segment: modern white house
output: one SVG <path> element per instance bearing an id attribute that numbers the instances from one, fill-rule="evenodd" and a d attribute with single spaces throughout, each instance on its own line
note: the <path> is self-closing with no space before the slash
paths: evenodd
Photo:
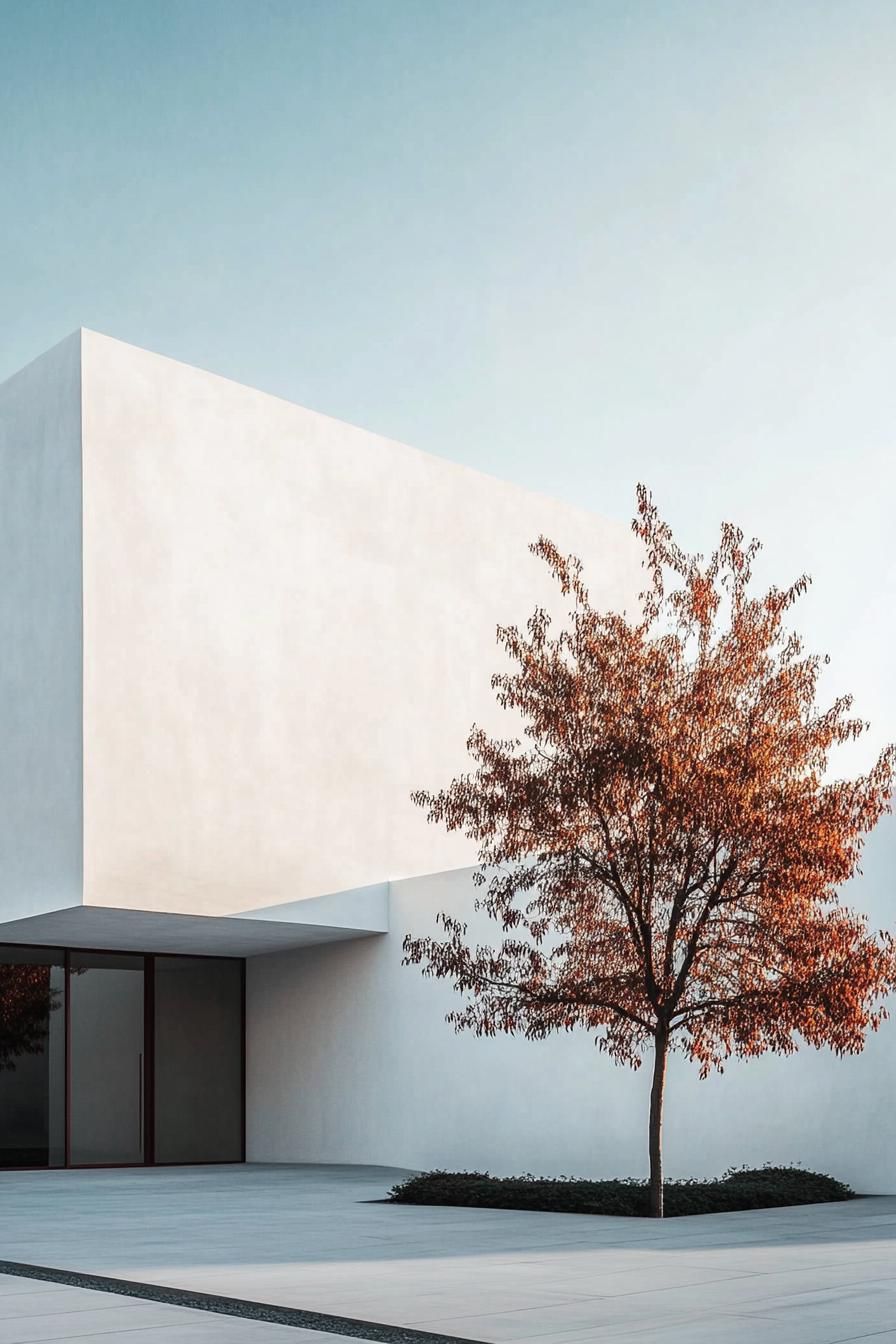
<path id="1" fill-rule="evenodd" d="M 0 386 L 0 1167 L 243 1161 L 348 1162 L 596 1175 L 644 1173 L 647 1077 L 614 1068 L 583 1034 L 536 1043 L 455 1036 L 444 1021 L 453 993 L 400 963 L 404 934 L 431 930 L 437 910 L 461 911 L 474 928 L 471 849 L 427 823 L 409 793 L 445 784 L 466 766 L 465 740 L 472 722 L 503 727 L 488 681 L 500 665 L 494 629 L 555 600 L 548 574 L 526 548 L 540 533 L 582 556 L 593 595 L 609 608 L 632 608 L 641 584 L 640 552 L 624 520 L 610 522 L 237 384 L 89 331 L 79 331 Z M 734 1066 L 704 1083 L 685 1064 L 671 1072 L 666 1156 L 671 1175 L 714 1175 L 732 1162 L 803 1162 L 871 1191 L 896 1191 L 891 1113 L 896 1077 L 896 1029 L 884 1028 L 854 1060 L 808 1051 Z M 891 925 L 894 831 L 887 821 L 872 837 L 852 900 Z"/>

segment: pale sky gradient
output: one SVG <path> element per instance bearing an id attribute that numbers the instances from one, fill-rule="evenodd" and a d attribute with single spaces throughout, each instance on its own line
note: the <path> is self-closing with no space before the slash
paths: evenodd
<path id="1" fill-rule="evenodd" d="M 799 624 L 835 660 L 830 685 L 852 687 L 879 740 L 896 734 L 893 528 L 896 421 L 896 7 L 891 0 L 608 3 L 590 0 L 0 0 L 0 378 L 83 324 L 612 516 L 630 517 L 635 480 L 647 481 L 687 545 L 706 546 L 723 514 L 764 537 L 767 570 L 781 582 L 806 567 L 816 579 Z"/>

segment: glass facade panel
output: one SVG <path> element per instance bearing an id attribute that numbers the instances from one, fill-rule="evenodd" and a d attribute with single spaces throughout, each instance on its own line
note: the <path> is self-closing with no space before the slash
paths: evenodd
<path id="1" fill-rule="evenodd" d="M 144 1046 L 144 958 L 139 955 L 74 951 L 70 952 L 70 1162 L 74 1165 L 138 1164 L 144 1160 L 145 1051 Z"/>
<path id="2" fill-rule="evenodd" d="M 0 1168 L 219 1162 L 243 1160 L 244 1088 L 243 1037 L 243 963 L 239 959 L 65 950 L 0 944 Z"/>
<path id="3" fill-rule="evenodd" d="M 239 1161 L 242 1157 L 242 964 L 228 959 L 156 956 L 155 961 L 155 1160 L 160 1163 L 215 1161 Z"/>
<path id="4" fill-rule="evenodd" d="M 59 950 L 0 946 L 0 1166 L 12 1167 L 63 1166 L 65 1159 L 65 1027 L 64 954 Z"/>

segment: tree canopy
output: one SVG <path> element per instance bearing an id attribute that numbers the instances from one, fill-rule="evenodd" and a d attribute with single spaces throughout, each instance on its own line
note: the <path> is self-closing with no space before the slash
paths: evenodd
<path id="1" fill-rule="evenodd" d="M 866 730 L 846 695 L 819 707 L 818 681 L 825 659 L 807 652 L 786 621 L 810 580 L 753 592 L 753 566 L 760 545 L 726 523 L 710 558 L 682 552 L 643 486 L 633 527 L 643 543 L 647 583 L 634 616 L 599 610 L 591 602 L 581 563 L 542 537 L 530 548 L 547 564 L 568 604 L 568 617 L 559 627 L 538 607 L 524 628 L 499 626 L 498 638 L 510 665 L 491 679 L 498 702 L 522 724 L 522 734 L 501 740 L 474 726 L 467 743 L 474 768 L 439 791 L 412 795 L 432 821 L 466 834 L 478 844 L 480 907 L 501 930 L 493 945 L 472 945 L 464 921 L 443 913 L 435 936 L 405 939 L 405 960 L 451 982 L 465 997 L 448 1021 L 484 1036 L 508 1031 L 539 1039 L 556 1030 L 587 1029 L 615 1060 L 637 1067 L 648 1044 L 660 1063 L 658 1110 L 668 1049 L 684 1050 L 704 1075 L 730 1057 L 794 1051 L 799 1039 L 840 1053 L 857 1051 L 885 1014 L 882 997 L 893 987 L 896 956 L 890 935 L 871 931 L 864 916 L 844 906 L 840 889 L 858 869 L 863 839 L 889 807 L 896 753 L 888 746 L 869 771 L 848 781 L 830 777 L 831 753 Z"/>

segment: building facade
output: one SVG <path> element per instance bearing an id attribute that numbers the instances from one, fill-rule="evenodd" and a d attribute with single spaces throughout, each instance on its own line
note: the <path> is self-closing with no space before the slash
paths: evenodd
<path id="1" fill-rule="evenodd" d="M 507 732 L 488 683 L 500 664 L 494 630 L 556 600 L 547 572 L 526 548 L 541 532 L 582 557 L 597 602 L 632 610 L 641 581 L 640 554 L 629 529 L 93 332 L 80 331 L 0 387 L 0 796 L 0 1046 L 0 1166 L 43 1166 L 250 1160 L 352 1162 L 597 1174 L 642 1173 L 646 1078 L 616 1069 L 580 1034 L 540 1043 L 455 1037 L 444 1022 L 451 991 L 400 965 L 403 934 L 429 929 L 439 908 L 472 915 L 471 852 L 465 841 L 428 826 L 409 798 L 412 788 L 440 786 L 466 767 L 465 738 L 473 721 Z M 803 1052 L 794 1060 L 760 1060 L 702 1084 L 685 1069 L 672 1071 L 668 1116 L 669 1167 L 681 1174 L 708 1174 L 733 1161 L 799 1161 L 826 1168 L 865 1189 L 896 1189 L 886 1123 L 895 1050 L 885 1029 L 856 1061 Z M 872 837 L 860 899 L 889 923 L 888 827 Z"/>

